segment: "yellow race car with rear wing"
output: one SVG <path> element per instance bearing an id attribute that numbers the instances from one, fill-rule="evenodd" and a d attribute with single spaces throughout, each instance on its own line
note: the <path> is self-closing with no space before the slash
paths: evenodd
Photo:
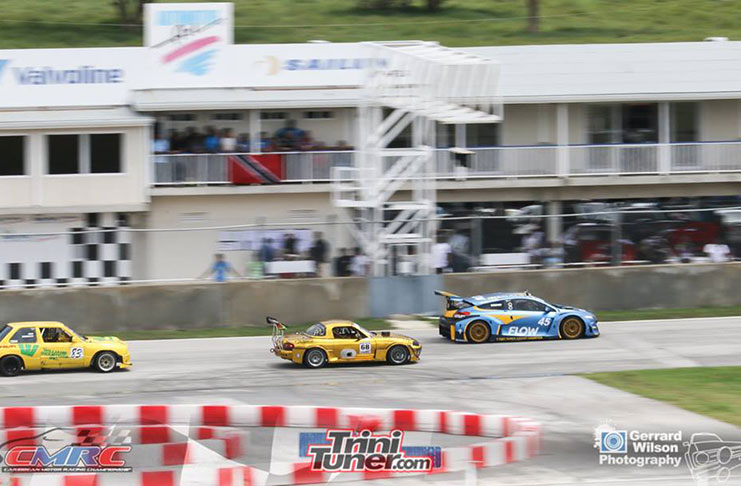
<path id="1" fill-rule="evenodd" d="M 273 326 L 272 347 L 271 352 L 280 358 L 304 365 L 309 368 L 320 368 L 330 363 L 385 362 L 395 365 L 417 362 L 420 358 L 422 345 L 413 338 L 384 331 L 369 331 L 354 322 L 346 320 L 331 320 L 319 322 L 310 326 L 305 332 L 285 335 L 286 326 L 273 317 L 267 317 L 267 323 Z"/>

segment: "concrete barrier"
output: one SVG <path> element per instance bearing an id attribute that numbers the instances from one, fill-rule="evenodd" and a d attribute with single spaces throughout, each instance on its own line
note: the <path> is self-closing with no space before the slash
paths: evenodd
<path id="1" fill-rule="evenodd" d="M 56 289 L 40 289 L 0 292 L 0 322 L 39 320 L 59 320 L 82 332 L 147 329 L 186 329 L 248 325 L 265 325 L 265 315 L 272 315 L 290 324 L 301 324 L 331 318 L 361 318 L 369 315 L 366 280 L 360 278 L 316 279 L 274 280 L 234 282 L 220 284 L 210 283 L 156 285 L 152 284 L 100 288 Z"/>
<path id="2" fill-rule="evenodd" d="M 596 310 L 617 310 L 727 306 L 741 305 L 741 263 L 720 264 L 688 264 L 637 266 L 485 273 L 451 274 L 444 275 L 445 290 L 462 295 L 473 295 L 486 292 L 507 291 L 517 292 L 526 290 L 551 302 L 571 305 Z"/>
<path id="3" fill-rule="evenodd" d="M 167 328 L 198 328 L 264 324 L 265 315 L 273 315 L 290 324 L 300 324 L 331 318 L 354 319 L 388 313 L 438 312 L 442 310 L 443 300 L 431 295 L 435 286 L 462 295 L 472 295 L 489 292 L 527 290 L 551 302 L 573 305 L 594 310 L 616 310 L 741 305 L 741 263 L 595 268 L 435 275 L 427 277 L 394 277 L 368 280 L 360 278 L 240 281 L 223 284 L 209 283 L 154 284 L 72 289 L 39 289 L 15 291 L 0 291 L 0 322 L 31 320 L 60 320 L 83 332 Z"/>

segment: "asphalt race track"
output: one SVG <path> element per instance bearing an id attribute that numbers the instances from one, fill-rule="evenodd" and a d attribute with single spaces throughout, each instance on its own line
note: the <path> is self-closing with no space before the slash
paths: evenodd
<path id="1" fill-rule="evenodd" d="M 606 421 L 620 428 L 654 431 L 712 432 L 728 440 L 741 440 L 741 431 L 735 427 L 661 403 L 608 388 L 575 375 L 580 373 L 634 369 L 705 366 L 741 365 L 741 317 L 602 323 L 600 338 L 575 341 L 528 342 L 475 345 L 458 344 L 442 339 L 435 329 L 406 332 L 423 343 L 422 359 L 419 363 L 397 367 L 376 364 L 331 366 L 320 370 L 309 370 L 269 355 L 269 337 L 229 338 L 131 342 L 130 347 L 134 364 L 132 370 L 103 375 L 89 371 L 39 372 L 0 380 L 0 405 L 61 405 L 127 403 L 234 403 L 450 409 L 526 416 L 541 421 L 545 430 L 544 454 L 534 461 L 479 472 L 479 484 L 618 484 L 693 484 L 686 467 L 643 469 L 625 466 L 599 466 L 593 443 L 593 429 Z M 437 484 L 464 484 L 463 475 L 427 479 Z M 412 478 L 394 483 L 413 484 Z"/>

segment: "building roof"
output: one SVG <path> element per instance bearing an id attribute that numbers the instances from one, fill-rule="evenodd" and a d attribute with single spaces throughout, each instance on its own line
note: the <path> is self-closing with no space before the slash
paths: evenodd
<path id="1" fill-rule="evenodd" d="M 681 99 L 715 99 L 738 98 L 741 91 L 741 42 L 730 41 L 700 42 L 607 44 L 510 46 L 472 47 L 464 50 L 480 55 L 489 57 L 501 62 L 500 93 L 505 103 L 566 102 Z"/>
<path id="2" fill-rule="evenodd" d="M 25 129 L 74 128 L 111 128 L 124 127 L 147 126 L 153 123 L 153 119 L 147 116 L 136 113 L 126 107 L 91 108 L 72 110 L 46 110 L 0 111 L 0 130 Z"/>

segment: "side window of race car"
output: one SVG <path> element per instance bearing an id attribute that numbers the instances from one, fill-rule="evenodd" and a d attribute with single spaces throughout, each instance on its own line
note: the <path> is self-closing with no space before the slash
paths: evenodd
<path id="1" fill-rule="evenodd" d="M 498 301 L 494 302 L 490 302 L 485 304 L 480 305 L 479 308 L 487 310 L 500 310 L 504 309 L 505 305 L 506 304 L 502 301 Z"/>
<path id="2" fill-rule="evenodd" d="M 36 330 L 35 328 L 22 328 L 17 330 L 10 340 L 10 344 L 25 343 L 34 343 L 37 341 Z"/>
<path id="3" fill-rule="evenodd" d="M 519 311 L 542 312 L 547 312 L 547 307 L 543 304 L 534 300 L 526 299 L 515 299 L 513 302 L 513 309 Z"/>

